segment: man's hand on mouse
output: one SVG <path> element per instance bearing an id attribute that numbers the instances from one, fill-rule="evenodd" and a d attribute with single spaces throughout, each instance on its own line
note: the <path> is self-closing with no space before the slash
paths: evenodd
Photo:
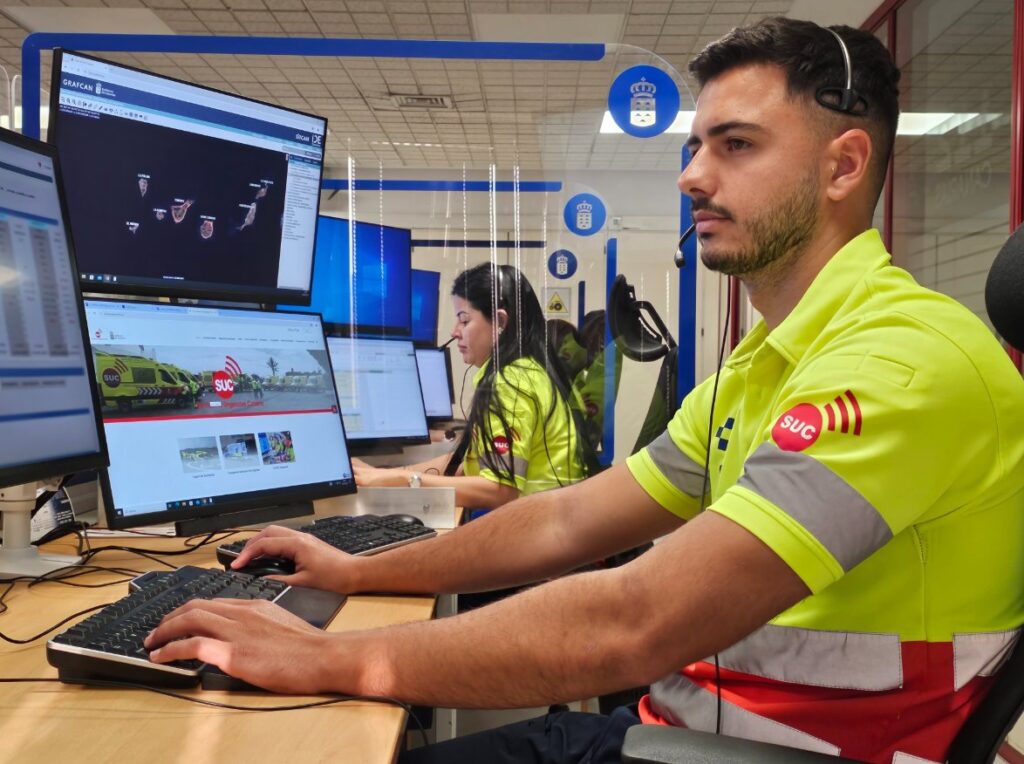
<path id="1" fill-rule="evenodd" d="M 263 600 L 251 601 L 217 599 L 191 601 L 167 615 L 145 640 L 145 647 L 151 650 L 150 659 L 158 663 L 194 659 L 214 665 L 230 675 L 273 692 L 296 694 L 318 694 L 329 690 L 321 684 L 326 673 L 318 665 L 318 656 L 328 656 L 328 636 L 277 605 Z"/>
<path id="2" fill-rule="evenodd" d="M 289 584 L 329 590 L 347 594 L 358 591 L 358 584 L 354 574 L 359 559 L 334 548 L 310 534 L 278 526 L 269 526 L 250 540 L 231 564 L 233 570 L 243 569 L 259 557 L 283 557 L 294 561 L 295 573 L 288 575 L 267 576 Z"/>

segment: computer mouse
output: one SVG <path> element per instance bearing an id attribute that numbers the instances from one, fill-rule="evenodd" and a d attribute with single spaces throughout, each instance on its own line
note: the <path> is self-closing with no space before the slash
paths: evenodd
<path id="1" fill-rule="evenodd" d="M 295 571 L 294 561 L 286 558 L 274 557 L 260 557 L 251 560 L 247 566 L 237 569 L 229 569 L 234 572 L 246 574 L 259 577 L 266 576 L 275 576 L 292 575 Z"/>
<path id="2" fill-rule="evenodd" d="M 407 514 L 397 513 L 395 514 L 391 514 L 387 516 L 388 518 L 399 521 L 403 523 L 423 526 L 424 524 L 422 520 L 417 517 Z"/>

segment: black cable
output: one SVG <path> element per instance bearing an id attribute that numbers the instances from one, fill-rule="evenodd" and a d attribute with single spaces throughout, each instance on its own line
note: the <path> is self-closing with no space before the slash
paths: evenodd
<path id="1" fill-rule="evenodd" d="M 411 705 L 399 700 L 385 696 L 351 695 L 336 694 L 328 699 L 306 703 L 271 706 L 249 706 L 206 700 L 200 697 L 175 692 L 158 687 L 138 683 L 92 679 L 74 679 L 73 683 L 87 686 L 144 690 L 168 697 L 211 707 L 240 711 L 272 712 L 298 710 L 321 707 L 352 701 L 383 703 L 402 708 L 414 722 L 420 734 L 424 746 L 429 745 L 425 729 L 412 710 Z M 43 682 L 48 683 L 63 682 L 58 678 L 0 677 L 0 683 L 24 683 Z"/>
<path id="2" fill-rule="evenodd" d="M 467 420 L 464 404 L 464 399 L 465 387 L 469 372 L 472 367 L 468 366 L 466 367 L 460 389 L 459 404 L 463 420 Z"/>
<path id="3" fill-rule="evenodd" d="M 713 388 L 708 424 L 708 432 L 700 504 L 700 512 L 704 512 L 709 479 L 710 459 L 715 407 L 720 376 L 723 363 L 729 327 L 731 308 L 731 296 L 727 290 L 726 310 L 723 330 Z M 714 656 L 716 691 L 716 734 L 721 734 L 722 714 L 721 678 L 719 657 L 717 652 Z"/>
<path id="4" fill-rule="evenodd" d="M 49 627 L 33 636 L 25 638 L 20 638 L 12 637 L 0 631 L 0 640 L 13 644 L 27 644 L 35 641 L 54 631 L 70 621 L 82 615 L 102 609 L 113 603 L 103 603 L 81 610 L 70 615 L 54 625 Z"/>

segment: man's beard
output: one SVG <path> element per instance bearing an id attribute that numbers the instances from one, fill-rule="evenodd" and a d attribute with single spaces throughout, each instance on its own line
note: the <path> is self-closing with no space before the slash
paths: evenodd
<path id="1" fill-rule="evenodd" d="M 701 251 L 701 260 L 708 269 L 731 276 L 743 276 L 756 273 L 776 263 L 781 264 L 795 258 L 809 242 L 818 224 L 818 179 L 815 173 L 810 173 L 797 184 L 792 194 L 774 206 L 750 218 L 745 225 L 752 241 L 748 248 L 732 251 L 717 248 L 713 242 L 704 245 Z M 699 200 L 694 203 L 693 210 L 710 209 L 718 214 L 726 214 L 735 224 L 735 219 L 723 209 Z"/>

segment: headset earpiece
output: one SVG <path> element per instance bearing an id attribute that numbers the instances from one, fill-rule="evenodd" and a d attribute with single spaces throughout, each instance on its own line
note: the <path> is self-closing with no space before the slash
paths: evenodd
<path id="1" fill-rule="evenodd" d="M 868 112 L 868 102 L 860 93 L 853 89 L 852 81 L 853 77 L 852 63 L 849 51 L 845 42 L 839 34 L 833 29 L 825 27 L 827 31 L 835 37 L 840 47 L 845 71 L 845 87 L 827 86 L 818 89 L 815 95 L 818 104 L 830 110 L 855 116 L 866 116 Z"/>

